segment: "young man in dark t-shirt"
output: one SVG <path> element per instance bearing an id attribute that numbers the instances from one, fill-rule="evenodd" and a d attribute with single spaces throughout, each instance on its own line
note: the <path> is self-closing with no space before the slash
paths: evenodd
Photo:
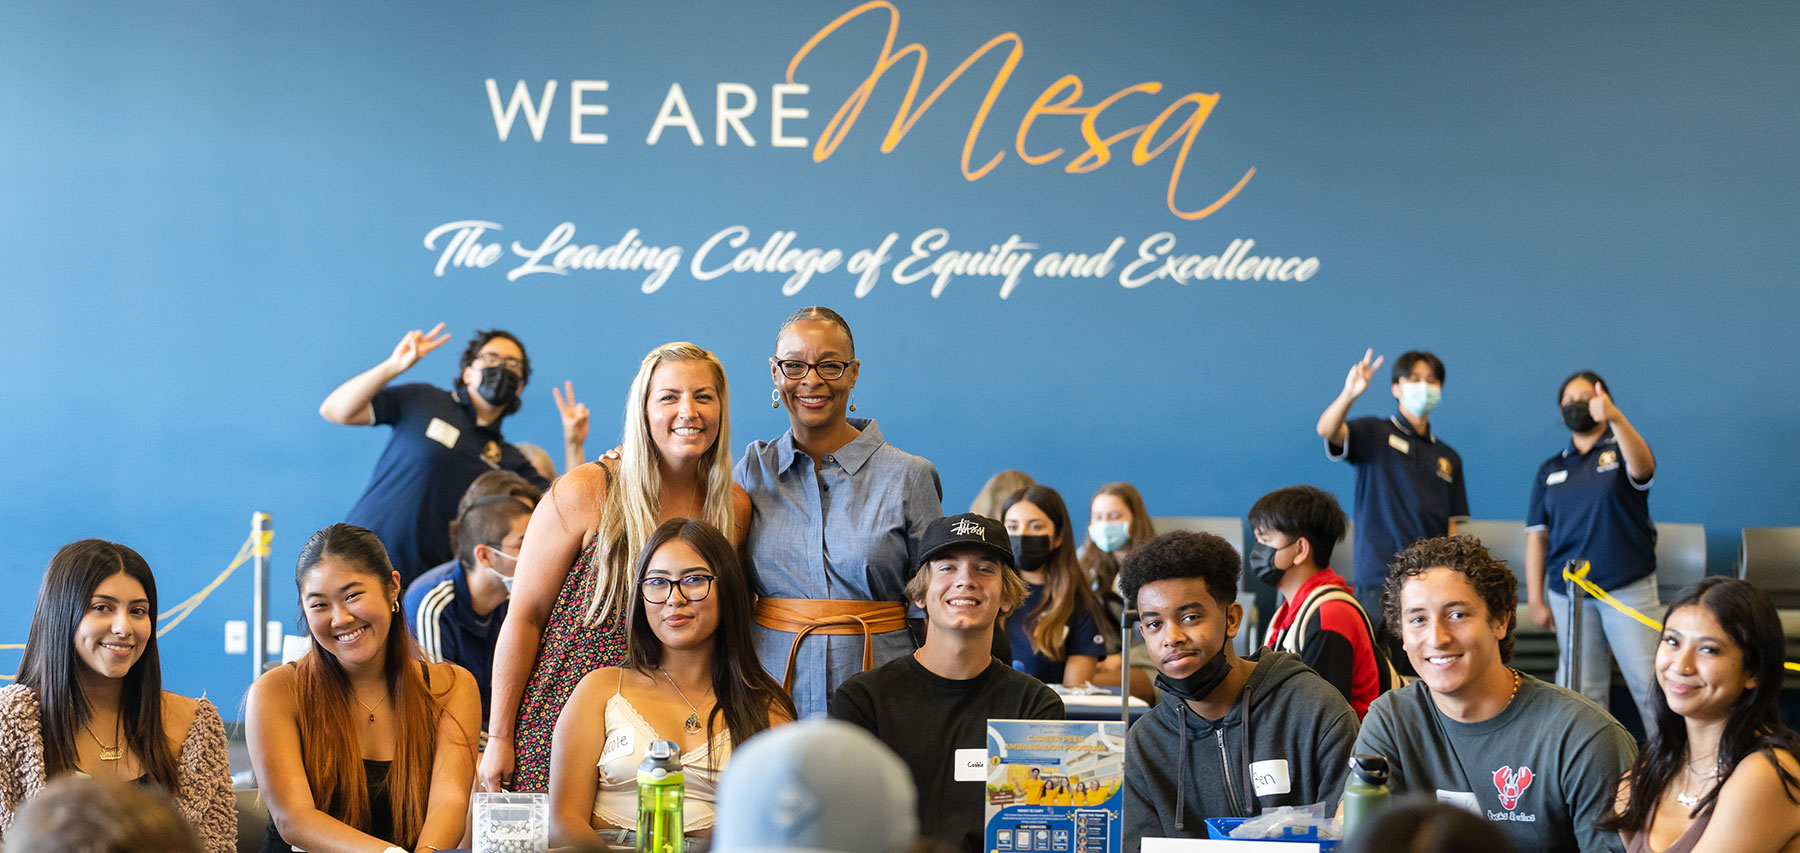
<path id="1" fill-rule="evenodd" d="M 1388 786 L 1395 795 L 1417 793 L 1462 807 L 1492 822 L 1517 850 L 1539 853 L 1618 853 L 1624 846 L 1619 834 L 1599 829 L 1598 821 L 1613 811 L 1617 781 L 1636 757 L 1636 743 L 1612 716 L 1583 696 L 1510 668 L 1517 597 L 1516 577 L 1471 537 L 1423 539 L 1396 556 L 1384 589 L 1385 618 L 1398 632 L 1420 680 L 1377 698 L 1366 717 L 1354 751 L 1387 756 L 1390 770 Z"/>
<path id="2" fill-rule="evenodd" d="M 1025 584 L 1015 571 L 1009 539 L 1001 522 L 974 514 L 962 514 L 931 522 L 922 539 L 922 564 L 904 590 L 908 599 L 927 613 L 925 642 L 917 652 L 845 681 L 831 703 L 831 716 L 864 727 L 895 751 L 910 768 L 919 791 L 918 805 L 921 833 L 967 852 L 982 848 L 986 772 L 987 724 L 990 719 L 1064 719 L 1064 706 L 1056 694 L 1041 682 L 992 657 L 992 639 L 998 617 L 1016 610 L 1025 598 Z"/>

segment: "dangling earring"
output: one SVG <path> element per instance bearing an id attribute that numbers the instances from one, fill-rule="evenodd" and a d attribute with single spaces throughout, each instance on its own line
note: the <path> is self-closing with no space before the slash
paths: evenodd
<path id="1" fill-rule="evenodd" d="M 857 410 L 854 401 L 854 391 L 852 390 L 850 397 L 850 402 L 848 408 L 849 412 L 854 412 Z"/>
<path id="2" fill-rule="evenodd" d="M 392 602 L 391 607 L 391 613 L 398 613 L 399 611 L 400 602 L 397 599 Z"/>
<path id="3" fill-rule="evenodd" d="M 771 402 L 771 408 L 779 408 L 779 393 L 778 389 L 771 389 L 771 394 L 770 398 Z"/>

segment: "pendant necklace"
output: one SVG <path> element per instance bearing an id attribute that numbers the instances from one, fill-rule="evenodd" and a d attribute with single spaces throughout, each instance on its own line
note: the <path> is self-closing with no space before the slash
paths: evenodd
<path id="1" fill-rule="evenodd" d="M 376 718 L 375 709 L 363 702 L 353 688 L 352 693 L 353 699 L 368 712 L 368 722 L 373 724 Z"/>
<path id="2" fill-rule="evenodd" d="M 1699 804 L 1701 798 L 1699 794 L 1691 793 L 1687 790 L 1686 782 L 1691 774 L 1694 762 L 1690 762 L 1684 767 L 1683 780 L 1683 790 L 1677 792 L 1675 799 L 1680 806 L 1691 810 Z M 1715 755 L 1712 769 L 1703 777 L 1695 781 L 1708 781 L 1716 779 L 1721 769 Z"/>
<path id="3" fill-rule="evenodd" d="M 122 759 L 123 751 L 121 747 L 118 729 L 118 722 L 116 717 L 115 722 L 115 744 L 110 747 L 101 742 L 93 731 L 90 724 L 84 723 L 84 727 L 99 748 L 98 758 L 102 761 L 116 761 Z"/>
<path id="4" fill-rule="evenodd" d="M 683 726 L 685 732 L 689 734 L 698 734 L 702 729 L 701 720 L 696 707 L 686 698 L 684 693 L 667 672 L 662 670 L 664 676 L 689 708 L 691 713 L 686 719 Z"/>

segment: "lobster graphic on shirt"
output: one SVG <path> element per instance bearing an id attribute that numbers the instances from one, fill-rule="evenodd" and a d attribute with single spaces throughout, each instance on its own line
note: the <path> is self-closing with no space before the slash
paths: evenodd
<path id="1" fill-rule="evenodd" d="M 1522 795 L 1535 778 L 1533 772 L 1529 767 L 1521 766 L 1516 772 L 1509 766 L 1504 766 L 1494 772 L 1493 779 L 1502 806 L 1509 811 L 1515 808 Z"/>

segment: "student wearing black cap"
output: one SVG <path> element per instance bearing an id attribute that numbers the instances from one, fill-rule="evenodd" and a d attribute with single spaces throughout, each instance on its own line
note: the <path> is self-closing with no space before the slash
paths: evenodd
<path id="1" fill-rule="evenodd" d="M 906 598 L 926 612 L 925 642 L 915 653 L 846 680 L 831 703 L 831 716 L 864 727 L 902 757 L 919 789 L 918 809 L 921 833 L 968 852 L 982 849 L 987 720 L 992 719 L 1064 719 L 1064 704 L 1045 684 L 993 657 L 991 650 L 997 620 L 1021 606 L 1027 590 L 1014 569 L 1010 541 L 1001 522 L 972 513 L 932 521 L 925 531 L 921 547 L 922 563 L 905 588 Z"/>

